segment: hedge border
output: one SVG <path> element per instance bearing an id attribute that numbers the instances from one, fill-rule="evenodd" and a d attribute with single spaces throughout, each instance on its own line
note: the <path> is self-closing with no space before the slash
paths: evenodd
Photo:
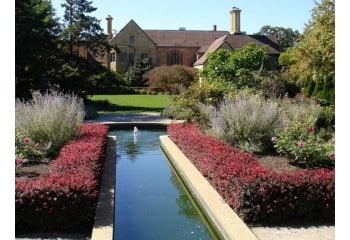
<path id="1" fill-rule="evenodd" d="M 251 154 L 231 146 L 229 144 L 201 132 L 193 122 L 188 124 L 172 124 L 168 126 L 168 132 L 169 136 L 172 140 L 195 165 L 231 207 L 245 222 L 254 223 L 276 223 L 300 221 L 334 222 L 335 214 L 335 170 L 322 168 L 301 170 L 294 173 L 278 173 L 259 164 L 258 160 Z"/>
<path id="2" fill-rule="evenodd" d="M 51 164 L 49 173 L 39 178 L 32 179 L 24 178 L 16 178 L 15 183 L 16 229 L 16 233 L 32 231 L 59 231 L 63 232 L 76 231 L 92 226 L 96 207 L 105 154 L 108 138 L 109 127 L 104 125 L 96 124 L 81 124 L 80 135 L 61 149 L 59 155 Z"/>

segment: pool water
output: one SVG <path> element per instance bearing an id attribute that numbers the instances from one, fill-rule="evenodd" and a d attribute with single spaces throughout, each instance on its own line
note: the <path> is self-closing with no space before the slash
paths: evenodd
<path id="1" fill-rule="evenodd" d="M 160 148 L 159 136 L 167 134 L 165 129 L 139 129 L 136 136 L 133 133 L 133 128 L 125 130 L 119 130 L 111 131 L 109 135 L 115 135 L 117 139 L 115 208 L 114 239 L 119 240 L 139 240 L 164 239 L 169 240 L 212 239 L 209 234 L 205 226 L 177 178 Z"/>

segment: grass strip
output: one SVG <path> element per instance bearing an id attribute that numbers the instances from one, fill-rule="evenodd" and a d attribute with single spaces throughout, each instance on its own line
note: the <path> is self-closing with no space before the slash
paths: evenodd
<path id="1" fill-rule="evenodd" d="M 132 112 L 160 112 L 168 105 L 173 102 L 172 96 L 168 95 L 152 95 L 135 94 L 131 95 L 93 95 L 88 97 L 88 100 L 94 104 L 99 112 L 111 112 L 115 113 Z"/>

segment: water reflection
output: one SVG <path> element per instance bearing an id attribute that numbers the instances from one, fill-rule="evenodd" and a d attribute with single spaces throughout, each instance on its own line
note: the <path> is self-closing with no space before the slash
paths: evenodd
<path id="1" fill-rule="evenodd" d="M 176 176 L 172 171 L 167 161 L 160 148 L 159 136 L 166 134 L 165 130 L 139 130 L 136 139 L 133 133 L 133 129 L 129 130 L 121 130 L 109 133 L 117 135 L 117 162 L 116 169 L 115 214 L 114 239 L 119 240 L 127 240 L 132 239 L 143 240 L 147 239 L 188 240 L 196 239 L 209 240 L 211 238 L 204 224 L 193 207 L 191 201 Z"/>
<path id="2" fill-rule="evenodd" d="M 177 189 L 179 192 L 179 196 L 176 200 L 177 204 L 179 208 L 178 214 L 186 216 L 189 219 L 196 220 L 200 220 L 200 218 L 191 201 L 189 197 L 186 193 L 184 189 L 176 175 L 173 172 L 171 178 L 173 184 Z"/>

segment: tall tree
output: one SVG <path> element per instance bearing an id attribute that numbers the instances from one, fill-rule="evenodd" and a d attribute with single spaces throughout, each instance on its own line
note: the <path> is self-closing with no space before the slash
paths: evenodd
<path id="1" fill-rule="evenodd" d="M 100 21 L 96 18 L 89 15 L 97 9 L 91 5 L 93 1 L 81 0 L 66 0 L 64 4 L 60 5 L 65 8 L 64 14 L 63 25 L 63 29 L 62 34 L 63 40 L 67 45 L 69 50 L 69 54 L 72 55 L 73 53 L 74 47 L 83 47 L 92 52 L 96 52 L 102 49 L 107 43 L 106 36 L 100 26 Z"/>
<path id="2" fill-rule="evenodd" d="M 291 29 L 292 28 L 276 27 L 278 26 L 273 27 L 268 25 L 264 25 L 266 26 L 261 27 L 260 31 L 256 34 L 268 35 L 272 35 L 276 37 L 278 44 L 280 45 L 281 51 L 285 51 L 286 49 L 295 45 L 298 41 L 298 39 L 300 35 L 299 31 Z"/>
<path id="3" fill-rule="evenodd" d="M 61 5 L 64 9 L 64 14 L 61 35 L 62 48 L 65 55 L 55 71 L 55 84 L 59 85 L 60 89 L 64 91 L 74 92 L 76 94 L 83 96 L 86 91 L 91 88 L 90 76 L 101 73 L 102 75 L 105 69 L 101 69 L 100 64 L 88 57 L 91 56 L 102 58 L 107 45 L 107 39 L 100 25 L 100 21 L 96 18 L 90 15 L 92 13 L 97 9 L 92 6 L 92 1 L 84 0 L 67 0 Z M 87 50 L 87 57 L 77 54 L 81 49 L 84 53 L 84 56 Z"/>
<path id="4" fill-rule="evenodd" d="M 46 75 L 48 75 L 51 69 L 55 67 L 56 58 L 59 53 L 57 46 L 59 27 L 58 21 L 55 17 L 51 3 L 47 0 L 15 0 L 15 53 L 16 97 L 30 97 L 30 90 L 37 90 L 41 88 L 45 88 L 46 83 L 43 81 Z"/>
<path id="5" fill-rule="evenodd" d="M 288 51 L 287 55 L 281 55 L 280 60 L 287 64 L 290 64 L 287 69 L 287 73 L 302 89 L 304 94 L 315 97 L 328 104 L 334 104 L 335 84 L 335 0 L 322 0 L 321 2 L 316 4 L 312 11 L 312 18 L 306 26 L 304 31 L 300 38 L 300 42 L 295 47 Z"/>

